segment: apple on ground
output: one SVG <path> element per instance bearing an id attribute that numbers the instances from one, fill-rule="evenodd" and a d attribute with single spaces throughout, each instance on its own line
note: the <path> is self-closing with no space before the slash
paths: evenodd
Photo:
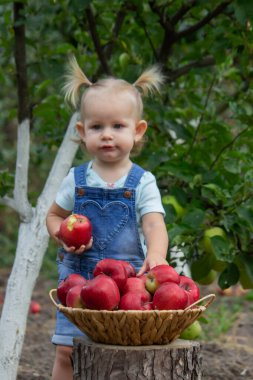
<path id="1" fill-rule="evenodd" d="M 136 271 L 132 264 L 130 264 L 130 263 L 126 261 L 120 260 L 120 261 L 125 268 L 127 273 L 127 276 L 130 277 L 135 277 L 136 275 Z"/>
<path id="2" fill-rule="evenodd" d="M 145 290 L 143 291 L 130 291 L 124 294 L 121 298 L 119 306 L 119 309 L 124 310 L 152 310 L 152 304 L 150 301 L 150 294 Z"/>
<path id="3" fill-rule="evenodd" d="M 187 294 L 188 298 L 188 301 L 187 306 L 188 306 L 200 299 L 200 290 L 198 286 L 195 282 L 195 281 L 190 278 L 186 276 L 181 275 L 180 277 L 180 281 L 179 286 L 185 290 Z"/>
<path id="4" fill-rule="evenodd" d="M 182 339 L 189 340 L 194 340 L 198 338 L 201 334 L 202 332 L 202 328 L 199 322 L 199 321 L 196 320 L 190 325 L 180 334 L 180 338 Z"/>
<path id="5" fill-rule="evenodd" d="M 69 289 L 68 293 L 67 291 L 66 301 L 66 305 L 67 307 L 78 308 L 83 308 L 84 306 L 81 299 L 80 295 L 81 293 L 81 289 L 82 289 L 84 285 L 76 285 Z"/>
<path id="6" fill-rule="evenodd" d="M 64 219 L 60 226 L 58 237 L 69 247 L 74 247 L 77 249 L 82 245 L 88 244 L 92 236 L 92 226 L 90 220 L 86 216 L 77 214 L 72 214 L 65 219 Z"/>
<path id="7" fill-rule="evenodd" d="M 184 310 L 187 305 L 188 301 L 188 297 L 186 291 L 177 284 L 172 282 L 168 282 L 163 284 L 155 291 L 153 298 L 153 308 L 159 310 Z"/>
<path id="8" fill-rule="evenodd" d="M 116 283 L 120 291 L 122 291 L 122 290 L 125 285 L 128 275 L 124 265 L 122 264 L 121 260 L 117 260 L 109 258 L 107 258 L 98 262 L 95 267 L 93 273 L 94 277 L 95 277 L 101 274 L 104 274 L 112 278 Z"/>
<path id="9" fill-rule="evenodd" d="M 185 214 L 185 208 L 183 208 L 176 198 L 175 196 L 171 195 L 165 195 L 164 197 L 163 195 L 162 201 L 164 205 L 171 205 L 175 210 L 177 217 L 180 218 Z"/>
<path id="10" fill-rule="evenodd" d="M 217 277 L 217 272 L 212 269 L 211 269 L 207 275 L 202 278 L 198 280 L 198 283 L 202 285 L 209 285 L 213 283 Z"/>
<path id="11" fill-rule="evenodd" d="M 57 291 L 57 296 L 62 305 L 66 306 L 66 297 L 69 290 L 71 288 L 76 285 L 84 285 L 87 281 L 82 275 L 78 274 L 71 274 L 68 276 L 63 280 L 62 280 L 58 286 Z"/>
<path id="12" fill-rule="evenodd" d="M 94 310 L 112 310 L 117 309 L 120 301 L 120 294 L 119 289 L 115 281 L 110 277 L 104 274 L 100 274 L 90 280 L 82 287 L 80 296 L 83 304 L 86 308 Z"/>
<path id="13" fill-rule="evenodd" d="M 146 283 L 145 285 L 147 290 L 152 294 L 154 294 L 156 290 L 162 284 L 166 282 L 172 282 L 178 284 L 179 284 L 180 280 L 179 274 L 176 271 L 172 266 L 164 264 L 157 266 L 153 268 L 147 273 L 146 278 Z"/>
<path id="14" fill-rule="evenodd" d="M 41 311 L 41 307 L 40 303 L 34 300 L 32 300 L 30 304 L 30 308 L 29 309 L 30 313 L 35 314 L 40 313 Z"/>
<path id="15" fill-rule="evenodd" d="M 125 293 L 132 292 L 141 292 L 146 294 L 150 302 L 151 298 L 151 294 L 146 290 L 143 280 L 137 277 L 128 277 L 125 285 L 122 290 L 121 294 L 124 295 Z"/>
<path id="16" fill-rule="evenodd" d="M 201 243 L 203 246 L 204 251 L 210 254 L 215 255 L 215 253 L 213 249 L 212 244 L 211 238 L 217 236 L 219 236 L 223 238 L 224 239 L 226 239 L 226 234 L 224 230 L 220 227 L 218 227 L 216 226 L 205 230 L 204 233 L 203 240 L 202 238 Z"/>

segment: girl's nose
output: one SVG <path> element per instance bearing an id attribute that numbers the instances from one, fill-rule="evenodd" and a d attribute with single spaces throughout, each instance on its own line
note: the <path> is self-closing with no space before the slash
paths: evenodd
<path id="1" fill-rule="evenodd" d="M 105 127 L 102 132 L 102 138 L 105 139 L 111 139 L 113 138 L 112 129 L 108 127 Z"/>

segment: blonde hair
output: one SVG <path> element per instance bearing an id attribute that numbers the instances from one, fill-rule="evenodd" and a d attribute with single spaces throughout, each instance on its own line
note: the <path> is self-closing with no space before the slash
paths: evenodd
<path id="1" fill-rule="evenodd" d="M 143 107 L 142 96 L 152 95 L 160 92 L 161 85 L 165 82 L 165 78 L 161 71 L 160 67 L 158 65 L 154 65 L 144 71 L 136 81 L 132 84 L 124 80 L 113 77 L 109 77 L 101 79 L 94 83 L 91 82 L 84 73 L 78 64 L 76 59 L 73 55 L 69 60 L 69 63 L 67 67 L 67 72 L 65 76 L 65 83 L 63 87 L 63 90 L 65 94 L 65 100 L 71 104 L 76 109 L 80 106 L 80 117 L 83 118 L 85 98 L 91 89 L 104 88 L 111 88 L 117 91 L 128 90 L 136 97 L 136 105 L 140 119 L 143 112 Z M 142 147 L 143 142 L 141 144 Z"/>

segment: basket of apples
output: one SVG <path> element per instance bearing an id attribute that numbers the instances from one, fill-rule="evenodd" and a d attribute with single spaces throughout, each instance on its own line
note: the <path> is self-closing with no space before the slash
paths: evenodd
<path id="1" fill-rule="evenodd" d="M 200 299 L 200 291 L 198 286 L 191 278 L 179 275 L 171 265 L 159 265 L 140 277 L 136 277 L 136 272 L 133 266 L 125 261 L 107 258 L 98 262 L 93 273 L 94 279 L 86 279 L 78 274 L 71 274 L 59 284 L 57 289 L 53 289 L 49 292 L 52 301 L 58 310 L 64 314 L 67 318 L 94 341 L 100 343 L 120 345 L 130 345 L 135 346 L 140 345 L 167 344 L 178 338 L 182 332 L 202 314 L 214 299 L 215 295 L 211 294 Z"/>

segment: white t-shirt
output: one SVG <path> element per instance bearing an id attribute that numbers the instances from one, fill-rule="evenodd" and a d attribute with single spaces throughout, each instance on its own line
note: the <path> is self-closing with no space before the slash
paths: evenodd
<path id="1" fill-rule="evenodd" d="M 145 247 L 144 238 L 141 227 L 141 218 L 146 214 L 152 212 L 157 212 L 166 215 L 162 205 L 161 196 L 155 178 L 151 172 L 145 171 L 136 189 L 136 198 L 135 202 L 136 206 L 136 216 L 139 233 L 144 252 L 146 251 Z M 71 168 L 68 174 L 64 179 L 56 195 L 56 203 L 62 208 L 69 211 L 72 211 L 74 207 L 75 189 L 74 168 Z M 86 184 L 91 187 L 106 188 L 123 188 L 127 175 L 122 177 L 113 184 L 104 182 L 92 168 L 92 162 L 90 162 L 87 169 L 86 176 Z"/>

